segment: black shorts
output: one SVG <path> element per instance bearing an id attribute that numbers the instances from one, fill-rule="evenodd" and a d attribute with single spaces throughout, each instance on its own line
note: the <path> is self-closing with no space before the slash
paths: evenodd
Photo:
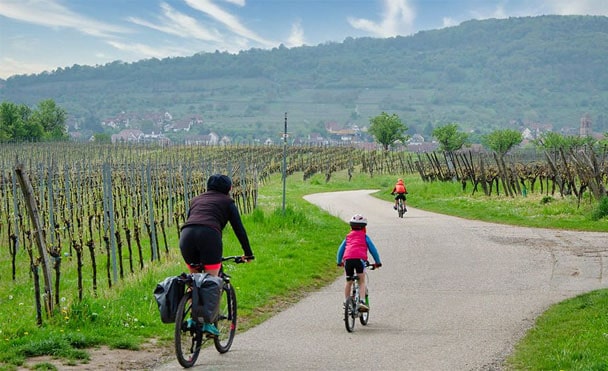
<path id="1" fill-rule="evenodd" d="M 355 275 L 355 271 L 358 275 L 364 273 L 365 269 L 365 265 L 364 260 L 360 259 L 346 259 L 344 263 L 344 267 L 346 278 L 347 280 L 351 280 Z"/>
<path id="2" fill-rule="evenodd" d="M 405 201 L 406 199 L 406 197 L 404 193 L 399 193 L 395 196 L 395 200 L 401 199 Z"/>
<path id="3" fill-rule="evenodd" d="M 181 231 L 179 245 L 182 255 L 186 263 L 191 264 L 196 264 L 211 265 L 221 263 L 223 252 L 222 236 L 220 232 L 212 228 L 199 225 L 192 225 L 184 227 Z"/>

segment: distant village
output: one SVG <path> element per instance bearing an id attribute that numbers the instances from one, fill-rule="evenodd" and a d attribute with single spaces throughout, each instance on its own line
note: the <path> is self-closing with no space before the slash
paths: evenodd
<path id="1" fill-rule="evenodd" d="M 162 145 L 168 145 L 173 143 L 171 137 L 181 133 L 180 144 L 193 145 L 218 146 L 234 144 L 232 138 L 211 132 L 205 135 L 196 134 L 204 123 L 204 118 L 196 114 L 183 119 L 175 119 L 168 111 L 163 114 L 154 114 L 143 117 L 135 114 L 122 113 L 114 117 L 104 119 L 101 123 L 101 127 L 117 133 L 111 135 L 111 143 L 152 143 Z M 304 137 L 288 137 L 288 145 L 355 145 L 363 148 L 372 149 L 379 148 L 372 136 L 367 133 L 367 126 L 362 127 L 354 123 L 340 123 L 332 121 L 325 123 L 325 133 L 311 133 Z M 521 131 L 523 139 L 522 147 L 538 138 L 544 133 L 553 131 L 552 124 L 510 122 L 510 127 L 518 127 Z M 414 134 L 404 143 L 393 146 L 398 149 L 406 149 L 411 152 L 430 152 L 438 148 L 438 143 L 430 138 L 426 138 L 419 134 Z M 592 119 L 586 114 L 581 117 L 578 127 L 565 128 L 560 130 L 560 134 L 567 136 L 579 136 L 584 137 L 591 136 L 597 139 L 605 138 L 603 133 L 596 133 L 592 131 Z M 256 139 L 255 143 L 261 145 L 271 145 L 282 144 L 284 139 L 280 134 L 273 138 L 269 137 Z M 95 141 L 95 135 L 87 139 L 82 137 L 77 124 L 68 125 L 69 134 L 76 140 Z M 153 122 L 148 131 L 142 127 L 141 122 Z M 472 149 L 480 148 L 480 144 L 473 144 Z"/>

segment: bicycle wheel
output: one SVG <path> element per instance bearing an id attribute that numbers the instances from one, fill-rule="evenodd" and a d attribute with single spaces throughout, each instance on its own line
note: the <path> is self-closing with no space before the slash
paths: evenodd
<path id="1" fill-rule="evenodd" d="M 214 344 L 217 351 L 221 353 L 226 353 L 230 348 L 235 335 L 237 324 L 237 304 L 236 295 L 234 289 L 230 284 L 226 283 L 223 287 L 219 305 L 219 313 L 218 318 L 215 324 L 221 334 L 214 338 Z"/>
<path id="2" fill-rule="evenodd" d="M 399 200 L 398 209 L 398 214 L 399 218 L 403 218 L 404 212 L 404 208 L 403 201 L 401 200 Z"/>
<path id="3" fill-rule="evenodd" d="M 369 310 L 368 308 L 368 311 L 360 313 L 359 319 L 361 324 L 363 325 L 367 325 L 369 317 Z M 367 290 L 366 288 L 365 303 L 366 305 L 369 309 L 369 299 L 367 292 Z"/>
<path id="4" fill-rule="evenodd" d="M 348 298 L 350 299 L 347 299 L 344 305 L 344 320 L 346 329 L 348 332 L 352 332 L 354 330 L 356 314 L 356 307 L 355 302 L 352 298 Z"/>
<path id="5" fill-rule="evenodd" d="M 190 368 L 195 364 L 200 352 L 202 340 L 202 333 L 199 323 L 192 323 L 191 316 L 191 312 L 192 306 L 191 302 L 192 292 L 187 292 L 181 300 L 176 314 L 175 331 L 175 350 L 178 361 L 183 368 Z"/>

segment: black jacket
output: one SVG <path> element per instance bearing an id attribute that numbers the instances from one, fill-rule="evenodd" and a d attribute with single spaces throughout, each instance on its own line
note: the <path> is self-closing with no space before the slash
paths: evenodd
<path id="1" fill-rule="evenodd" d="M 241 220 L 240 215 L 234 201 L 230 196 L 218 191 L 210 190 L 197 196 L 191 200 L 186 223 L 181 228 L 192 225 L 203 225 L 215 229 L 221 233 L 229 221 L 243 249 L 246 256 L 253 256 L 247 235 Z"/>

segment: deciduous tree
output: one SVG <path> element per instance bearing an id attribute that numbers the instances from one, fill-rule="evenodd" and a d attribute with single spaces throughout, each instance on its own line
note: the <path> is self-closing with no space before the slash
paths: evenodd
<path id="1" fill-rule="evenodd" d="M 371 119 L 370 120 L 370 127 L 367 131 L 375 137 L 376 141 L 383 145 L 385 151 L 389 149 L 389 146 L 399 140 L 404 141 L 408 138 L 404 133 L 409 129 L 405 124 L 404 125 L 398 115 L 394 114 L 390 115 L 383 111 L 381 114 Z"/>

